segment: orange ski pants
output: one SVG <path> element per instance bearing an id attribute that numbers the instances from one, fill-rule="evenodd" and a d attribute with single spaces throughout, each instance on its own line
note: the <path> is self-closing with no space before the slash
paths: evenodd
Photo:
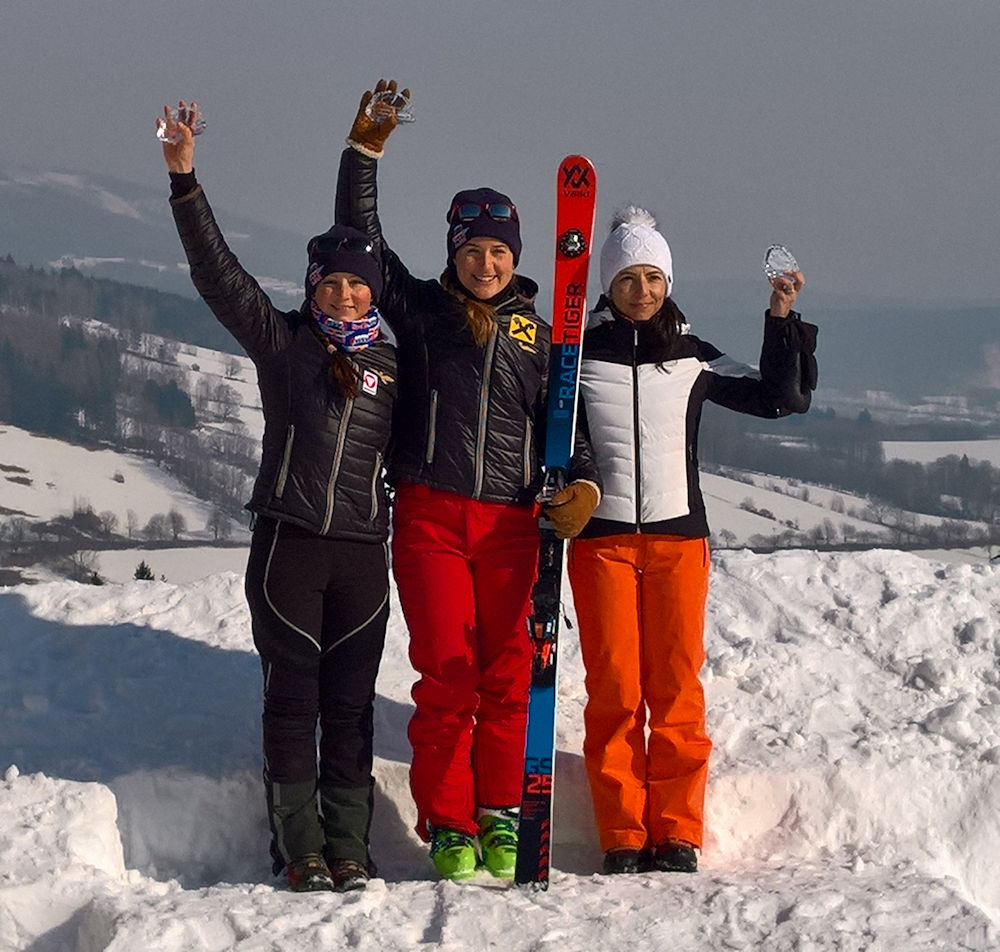
<path id="1" fill-rule="evenodd" d="M 710 562 L 707 539 L 657 535 L 625 534 L 572 541 L 568 566 L 578 621 L 586 688 L 584 753 L 602 851 L 617 848 L 643 849 L 673 837 L 701 847 L 703 839 L 704 803 L 711 743 L 706 730 L 705 700 L 699 673 L 705 658 L 703 637 Z"/>

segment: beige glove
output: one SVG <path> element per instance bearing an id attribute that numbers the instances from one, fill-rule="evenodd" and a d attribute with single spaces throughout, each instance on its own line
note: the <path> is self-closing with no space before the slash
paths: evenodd
<path id="1" fill-rule="evenodd" d="M 593 483 L 586 481 L 574 481 L 554 495 L 544 508 L 544 514 L 555 527 L 557 538 L 566 539 L 575 537 L 582 531 L 600 500 L 600 493 Z"/>
<path id="2" fill-rule="evenodd" d="M 375 108 L 375 119 L 367 115 L 367 107 L 373 97 L 383 92 L 396 93 L 399 84 L 394 80 L 379 79 L 374 89 L 366 91 L 361 98 L 359 108 L 346 143 L 371 158 L 378 158 L 382 155 L 386 140 L 398 123 L 395 109 L 387 102 L 378 103 Z M 410 89 L 402 89 L 402 96 L 409 100 Z"/>

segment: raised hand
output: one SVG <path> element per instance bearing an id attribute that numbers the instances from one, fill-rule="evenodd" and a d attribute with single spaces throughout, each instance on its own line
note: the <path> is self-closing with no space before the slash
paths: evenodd
<path id="1" fill-rule="evenodd" d="M 800 270 L 795 270 L 779 276 L 771 280 L 772 290 L 770 301 L 770 314 L 775 317 L 786 317 L 794 304 L 799 292 L 805 284 L 804 276 Z"/>
<path id="2" fill-rule="evenodd" d="M 379 79 L 373 90 L 366 91 L 361 98 L 358 111 L 348 137 L 348 143 L 373 157 L 379 157 L 382 153 L 387 139 L 398 123 L 396 110 L 388 100 L 381 99 L 374 105 L 373 116 L 368 116 L 368 107 L 373 98 L 387 92 L 394 94 L 398 91 L 398 83 L 394 80 Z M 407 101 L 410 97 L 410 89 L 404 88 L 401 94 Z"/>
<path id="3" fill-rule="evenodd" d="M 158 136 L 161 140 L 164 157 L 169 171 L 179 173 L 191 172 L 193 168 L 194 142 L 194 129 L 198 120 L 198 105 L 194 102 L 189 104 L 182 100 L 178 104 L 176 116 L 170 106 L 164 106 L 164 116 L 157 119 L 156 123 Z"/>

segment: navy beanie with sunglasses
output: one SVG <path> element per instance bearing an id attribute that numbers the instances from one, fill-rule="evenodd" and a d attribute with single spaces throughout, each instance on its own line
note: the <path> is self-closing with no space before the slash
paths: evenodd
<path id="1" fill-rule="evenodd" d="M 353 273 L 364 280 L 371 290 L 373 303 L 378 303 L 382 292 L 383 284 L 379 255 L 373 242 L 362 232 L 348 226 L 335 225 L 326 232 L 311 239 L 308 244 L 309 263 L 305 281 L 306 296 L 311 299 L 315 288 L 327 275 L 337 272 Z"/>
<path id="2" fill-rule="evenodd" d="M 449 207 L 447 219 L 449 226 L 447 242 L 449 262 L 453 261 L 456 252 L 469 238 L 484 237 L 496 239 L 506 244 L 512 252 L 514 265 L 518 263 L 522 247 L 516 208 L 507 196 L 490 188 L 480 188 L 461 191 L 455 195 Z"/>

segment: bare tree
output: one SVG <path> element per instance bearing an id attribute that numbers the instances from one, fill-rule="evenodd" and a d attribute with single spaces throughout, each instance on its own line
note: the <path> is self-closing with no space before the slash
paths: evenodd
<path id="1" fill-rule="evenodd" d="M 161 513 L 157 513 L 150 518 L 143 530 L 144 535 L 149 539 L 154 540 L 165 540 L 169 538 L 170 534 L 170 526 L 167 517 Z"/>
<path id="2" fill-rule="evenodd" d="M 11 546 L 12 551 L 17 553 L 26 540 L 29 528 L 29 523 L 22 517 L 13 517 L 7 524 L 7 530 L 6 534 Z"/>
<path id="3" fill-rule="evenodd" d="M 231 537 L 231 527 L 229 519 L 220 509 L 214 508 L 210 516 L 206 528 L 213 532 L 215 541 L 225 540 Z"/>
<path id="4" fill-rule="evenodd" d="M 226 384 L 219 384 L 215 389 L 213 395 L 218 407 L 218 417 L 223 422 L 233 421 L 239 419 L 240 398 L 238 392 L 232 387 Z"/>
<path id="5" fill-rule="evenodd" d="M 736 535 L 730 530 L 724 528 L 718 532 L 719 543 L 721 547 L 732 547 L 736 541 Z"/>
<path id="6" fill-rule="evenodd" d="M 78 550 L 71 555 L 70 559 L 72 578 L 75 581 L 92 583 L 95 577 L 100 578 L 97 572 L 99 562 L 97 553 L 92 551 Z"/>
<path id="7" fill-rule="evenodd" d="M 182 513 L 175 508 L 171 508 L 167 515 L 167 521 L 174 541 L 177 540 L 182 532 L 186 531 L 187 527 L 186 519 Z"/>

